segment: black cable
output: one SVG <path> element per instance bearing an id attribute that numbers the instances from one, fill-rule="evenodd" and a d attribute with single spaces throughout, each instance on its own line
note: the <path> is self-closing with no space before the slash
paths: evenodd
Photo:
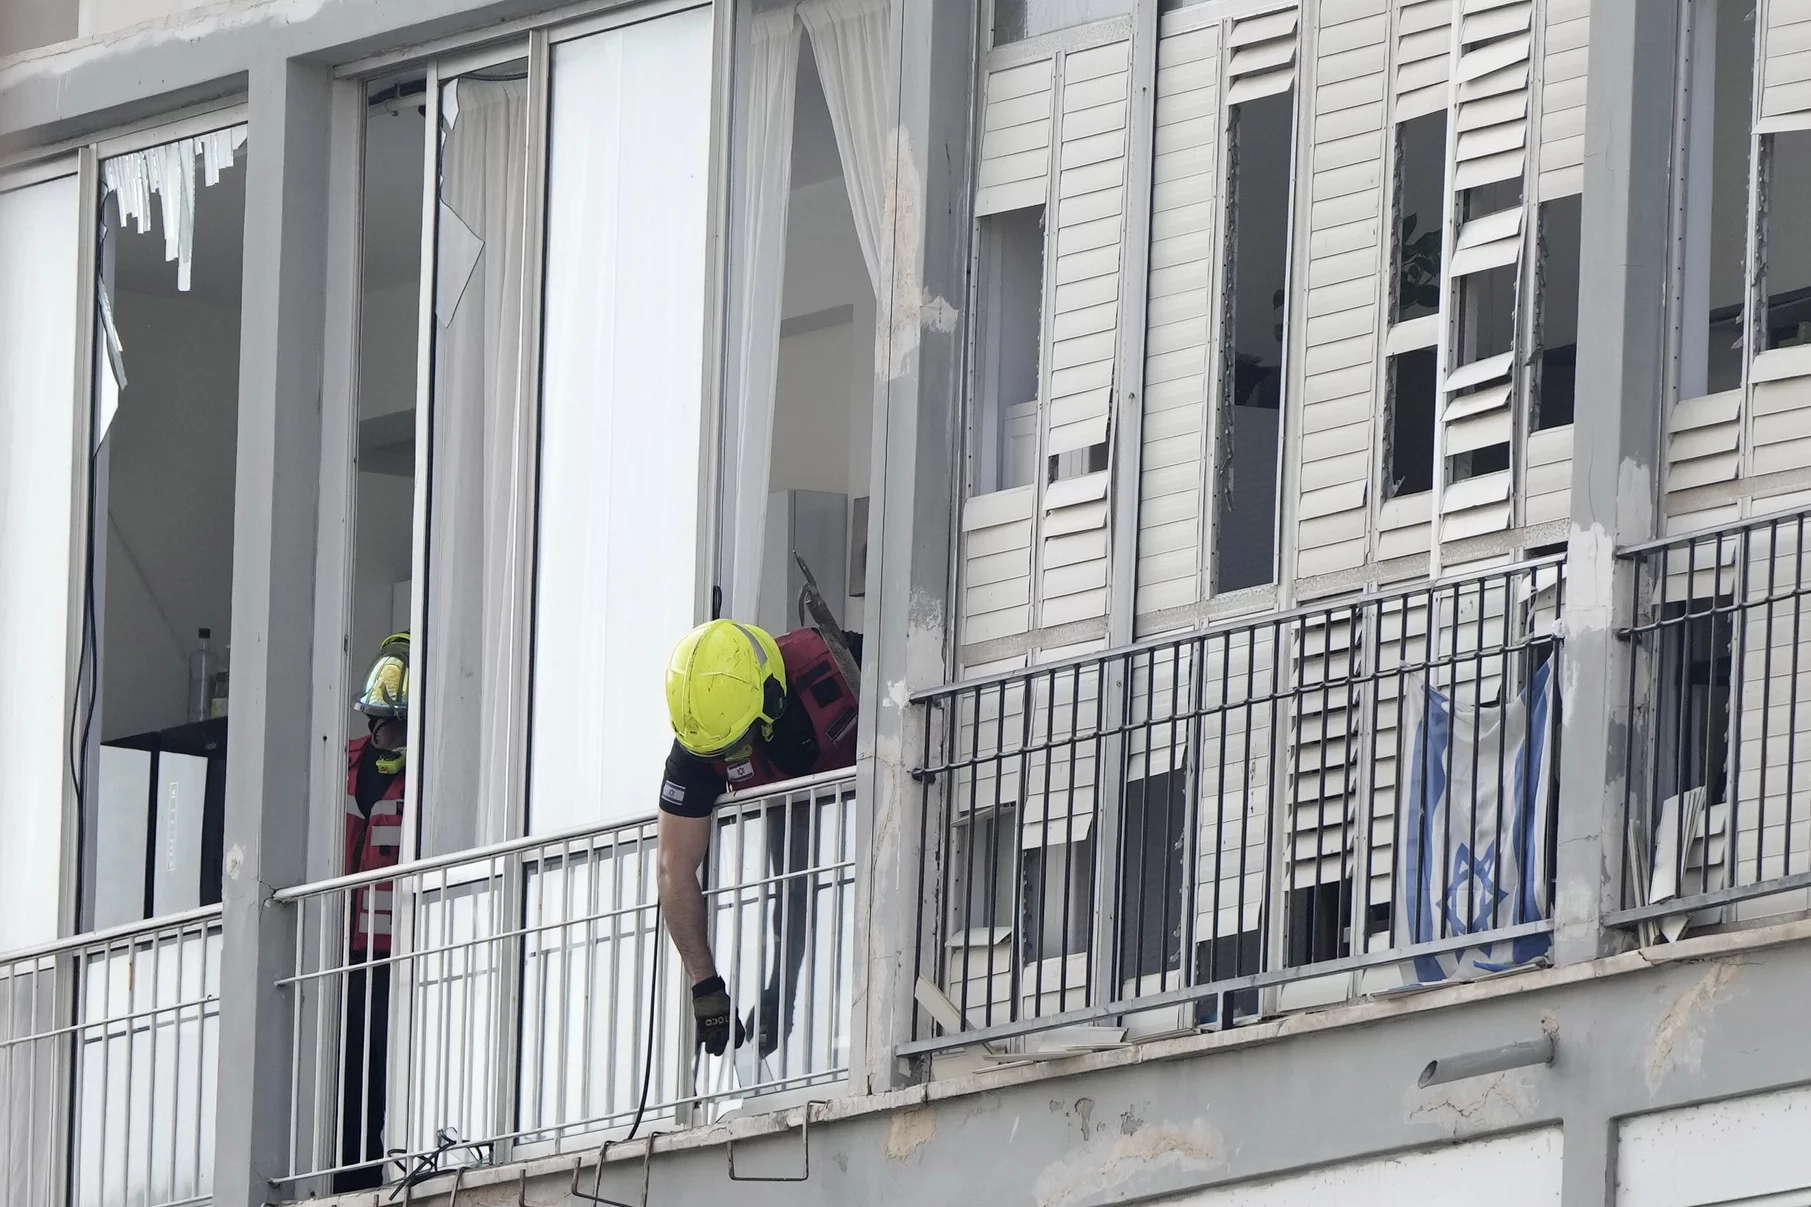
<path id="1" fill-rule="evenodd" d="M 664 946 L 659 936 L 660 909 L 657 901 L 653 928 L 656 942 L 650 991 L 648 996 L 649 1012 L 643 1083 L 635 1116 L 625 1140 L 633 1140 L 644 1117 L 651 1084 L 654 1039 L 659 1011 L 656 1003 L 660 981 L 660 967 Z"/>

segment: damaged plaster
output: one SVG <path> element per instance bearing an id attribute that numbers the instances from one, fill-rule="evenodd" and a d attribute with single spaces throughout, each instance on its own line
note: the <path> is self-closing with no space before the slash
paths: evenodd
<path id="1" fill-rule="evenodd" d="M 938 1126 L 938 1113 L 935 1107 L 926 1106 L 901 1112 L 893 1116 L 889 1124 L 884 1149 L 887 1161 L 898 1162 L 914 1158 L 936 1137 Z"/>
<path id="2" fill-rule="evenodd" d="M 1650 1034 L 1644 1073 L 1649 1094 L 1657 1092 L 1670 1074 L 1680 1069 L 1697 1072 L 1702 1064 L 1704 1028 L 1707 1018 L 1717 1004 L 1726 997 L 1739 975 L 1740 964 L 1732 961 L 1718 961 L 1711 964 L 1702 978 L 1678 996 L 1656 1022 Z"/>
<path id="3" fill-rule="evenodd" d="M 1207 1174 L 1226 1166 L 1224 1136 L 1203 1118 L 1184 1123 L 1146 1124 L 1129 1110 L 1111 1126 L 1104 1122 L 1094 1126 L 1093 1136 L 1044 1168 L 1032 1183 L 1033 1200 L 1041 1207 L 1070 1207 L 1116 1191 L 1114 1197 L 1137 1192 L 1135 1185 L 1157 1174 Z M 1091 1113 L 1081 1121 L 1086 1131 Z"/>
<path id="4" fill-rule="evenodd" d="M 1535 1073 L 1527 1070 L 1515 1070 L 1423 1089 L 1412 1086 L 1405 1095 L 1406 1119 L 1409 1123 L 1433 1126 L 1451 1140 L 1513 1127 L 1526 1119 L 1536 1107 Z"/>

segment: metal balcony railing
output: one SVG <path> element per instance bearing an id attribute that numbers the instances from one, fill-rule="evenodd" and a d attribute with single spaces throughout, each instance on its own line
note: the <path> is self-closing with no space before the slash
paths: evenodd
<path id="1" fill-rule="evenodd" d="M 66 1203 L 79 1207 L 175 1207 L 208 1201 L 213 1167 L 220 957 L 220 908 L 212 907 L 0 955 L 0 1204 L 11 1207 Z"/>
<path id="2" fill-rule="evenodd" d="M 1540 959 L 1550 944 L 1551 849 L 1556 792 L 1558 622 L 1565 586 L 1559 558 L 1544 558 L 1458 581 L 1337 602 L 941 688 L 917 698 L 928 711 L 924 752 L 918 1015 L 906 1056 L 982 1043 L 1007 1056 L 1045 1045 L 1112 1043 L 1130 1015 L 1145 1031 L 1208 1025 L 1357 992 L 1470 975 Z M 1031 1034 L 1090 1024 L 1066 1038 Z"/>
<path id="3" fill-rule="evenodd" d="M 277 893 L 295 926 L 297 962 L 282 984 L 291 999 L 294 1056 L 291 1147 L 286 1182 L 297 1195 L 338 1184 L 592 1148 L 635 1123 L 708 1122 L 759 1098 L 846 1078 L 854 913 L 854 777 L 846 770 L 724 799 L 717 810 L 705 889 L 717 959 L 751 1037 L 724 1058 L 697 1057 L 691 1034 L 690 987 L 657 915 L 657 825 L 653 818 L 493 846 Z"/>
<path id="4" fill-rule="evenodd" d="M 1811 661 L 1811 592 L 1807 591 L 1809 513 L 1793 513 L 1645 544 L 1620 553 L 1633 564 L 1624 637 L 1634 647 L 1626 693 L 1635 737 L 1628 750 L 1621 910 L 1611 921 L 1639 928 L 1643 941 L 1678 937 L 1687 926 L 1737 921 L 1807 907 L 1811 885 L 1811 706 Z"/>

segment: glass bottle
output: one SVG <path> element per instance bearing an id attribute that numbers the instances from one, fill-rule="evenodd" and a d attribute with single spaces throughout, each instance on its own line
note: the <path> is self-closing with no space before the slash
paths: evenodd
<path id="1" fill-rule="evenodd" d="M 187 719 L 190 723 L 206 720 L 210 715 L 214 675 L 218 669 L 217 659 L 210 647 L 211 629 L 203 627 L 197 631 L 198 644 L 188 657 Z"/>

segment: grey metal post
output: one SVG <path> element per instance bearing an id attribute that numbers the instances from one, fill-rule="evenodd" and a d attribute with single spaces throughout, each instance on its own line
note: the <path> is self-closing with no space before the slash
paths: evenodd
<path id="1" fill-rule="evenodd" d="M 233 629 L 235 663 L 228 755 L 220 1006 L 220 1049 L 213 1201 L 220 1207 L 251 1207 L 287 1197 L 269 1182 L 286 1163 L 291 1072 L 288 1000 L 275 983 L 294 966 L 293 923 L 268 903 L 272 891 L 304 881 L 308 833 L 312 638 L 321 398 L 330 130 L 330 75 L 322 65 L 273 58 L 253 65 L 249 73 L 249 131 L 234 540 Z"/>
<path id="2" fill-rule="evenodd" d="M 1577 963 L 1608 953 L 1623 941 L 1602 927 L 1603 913 L 1615 908 L 1621 879 L 1625 763 L 1636 721 L 1629 707 L 1629 651 L 1614 633 L 1629 590 L 1629 568 L 1614 559 L 1615 548 L 1653 536 L 1656 523 L 1661 416 L 1664 405 L 1669 283 L 1670 188 L 1675 82 L 1676 5 L 1648 0 L 1599 0 L 1591 9 L 1582 215 L 1577 384 L 1564 632 L 1561 774 L 1557 847 L 1556 960 Z"/>
<path id="3" fill-rule="evenodd" d="M 966 302 L 971 192 L 969 132 L 975 65 L 975 6 L 968 0 L 933 0 L 895 6 L 902 53 L 893 176 L 891 280 L 883 280 L 877 307 L 876 415 L 869 531 L 874 560 L 861 704 L 857 909 L 851 1079 L 854 1092 L 881 1091 L 901 1082 L 892 1049 L 908 1036 L 912 1017 L 919 893 L 921 790 L 910 774 L 922 756 L 924 711 L 905 702 L 910 692 L 941 684 L 945 676 L 952 524 L 963 361 L 962 310 Z"/>

